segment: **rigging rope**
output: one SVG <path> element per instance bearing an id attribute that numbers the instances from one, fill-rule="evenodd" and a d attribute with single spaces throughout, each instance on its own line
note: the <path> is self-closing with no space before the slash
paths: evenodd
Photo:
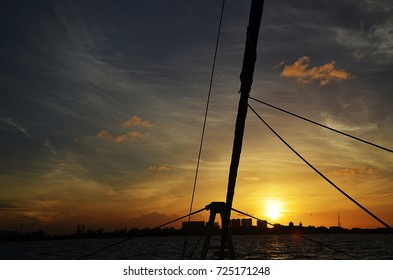
<path id="1" fill-rule="evenodd" d="M 339 249 L 333 247 L 325 243 L 318 241 L 312 239 L 300 234 L 296 232 L 292 232 L 292 234 L 293 234 L 300 237 L 304 239 L 315 243 L 321 246 L 324 246 L 328 248 L 333 250 L 350 257 L 354 259 L 360 259 L 350 254 Z M 258 218 L 243 212 L 232 208 L 232 211 L 236 212 L 240 214 L 244 215 L 257 220 L 259 221 L 263 221 L 262 220 Z M 264 221 L 268 224 L 272 226 L 274 226 L 275 225 L 266 221 Z"/>
<path id="2" fill-rule="evenodd" d="M 194 247 L 194 248 L 188 258 L 189 259 L 191 259 L 199 244 L 201 240 L 203 235 L 200 235 Z"/>
<path id="3" fill-rule="evenodd" d="M 219 22 L 216 42 L 214 55 L 211 74 L 210 76 L 210 80 L 206 105 L 201 137 L 199 149 L 198 156 L 197 164 L 195 174 L 193 188 L 190 205 L 189 212 L 191 214 L 192 209 L 194 201 L 195 194 L 198 176 L 201 157 L 205 131 L 206 127 L 208 112 L 210 100 L 213 81 L 215 69 L 216 60 L 217 56 L 222 23 L 223 16 L 225 4 L 225 0 L 222 1 L 220 18 Z M 191 215 L 190 215 L 186 227 L 186 231 L 182 254 L 182 259 L 184 259 L 187 245 L 188 233 L 188 227 L 190 220 Z"/>
<path id="4" fill-rule="evenodd" d="M 96 254 L 107 249 L 114 247 L 131 239 L 137 236 L 132 236 L 130 237 L 129 237 L 114 243 L 107 246 L 101 248 L 90 253 L 84 255 L 76 259 L 80 260 L 88 257 Z M 205 210 L 205 208 L 203 208 L 198 210 L 183 216 L 155 227 L 152 229 L 150 230 L 153 231 L 167 225 L 182 219 L 190 216 L 196 214 Z"/>
<path id="5" fill-rule="evenodd" d="M 298 118 L 316 125 L 343 135 L 353 139 L 364 143 L 375 147 L 389 152 L 393 153 L 393 150 L 384 147 L 373 143 L 354 136 L 346 133 L 327 126 L 314 121 L 296 114 L 283 109 L 252 97 L 248 97 L 251 99 L 255 101 L 275 109 L 280 111 Z"/>
<path id="6" fill-rule="evenodd" d="M 329 179 L 310 163 L 303 157 L 291 146 L 261 117 L 249 104 L 248 106 L 254 113 L 271 131 L 273 133 L 291 150 L 305 163 L 311 168 L 319 175 L 329 183 L 346 197 L 359 207 L 368 214 L 387 228 L 391 229 L 391 227 L 386 223 L 362 205 L 341 189 Z"/>

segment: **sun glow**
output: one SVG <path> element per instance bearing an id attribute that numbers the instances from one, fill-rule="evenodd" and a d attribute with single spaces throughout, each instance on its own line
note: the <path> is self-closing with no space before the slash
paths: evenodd
<path id="1" fill-rule="evenodd" d="M 265 215 L 272 220 L 276 220 L 279 218 L 280 218 L 282 211 L 282 202 L 275 200 L 268 200 L 265 205 Z"/>

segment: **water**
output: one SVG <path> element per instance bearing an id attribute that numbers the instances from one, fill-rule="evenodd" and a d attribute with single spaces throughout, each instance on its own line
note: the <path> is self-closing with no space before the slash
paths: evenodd
<path id="1" fill-rule="evenodd" d="M 285 259 L 314 260 L 323 259 L 327 260 L 338 259 L 352 259 L 351 255 L 359 259 L 374 259 L 381 260 L 386 259 L 393 260 L 393 235 L 385 234 L 354 234 L 336 235 L 330 234 L 328 235 L 306 235 L 305 237 L 325 244 L 321 245 L 304 239 L 297 236 L 289 235 L 233 236 L 235 251 L 238 259 L 272 259 L 276 260 Z M 35 241 L 7 242 L 0 243 L 0 259 L 28 260 L 33 259 L 43 260 L 54 259 L 62 260 L 77 259 L 91 252 L 98 250 L 122 240 L 121 238 L 107 238 L 103 239 L 82 239 Z M 175 237 L 147 237 L 133 238 L 116 246 L 107 249 L 88 257 L 88 259 L 138 259 L 142 260 L 161 259 L 181 259 L 184 237 L 177 236 Z M 190 256 L 199 238 L 189 236 L 186 256 Z M 198 259 L 203 238 L 195 249 L 192 259 Z M 213 236 L 211 245 L 219 246 L 219 237 Z M 214 259 L 214 249 L 210 249 L 208 259 Z M 332 247 L 340 251 L 335 251 Z"/>

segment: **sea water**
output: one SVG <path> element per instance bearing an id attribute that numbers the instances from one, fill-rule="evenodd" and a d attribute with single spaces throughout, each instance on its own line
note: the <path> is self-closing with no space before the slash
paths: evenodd
<path id="1" fill-rule="evenodd" d="M 329 260 L 340 259 L 393 260 L 393 235 L 387 234 L 325 234 L 323 235 L 305 235 L 304 238 L 294 235 L 269 235 L 247 236 L 232 236 L 233 242 L 237 259 L 309 260 Z M 0 260 L 46 260 L 50 259 L 61 260 L 70 260 L 82 258 L 111 260 L 122 259 L 147 260 L 170 260 L 181 259 L 185 237 L 179 236 L 170 237 L 138 237 L 127 240 L 120 238 L 79 239 L 32 241 L 0 242 Z M 186 259 L 198 259 L 204 238 L 192 236 L 187 238 L 187 244 L 185 254 Z M 218 236 L 213 236 L 210 244 L 217 247 L 220 241 Z M 209 249 L 208 259 L 215 259 L 214 249 Z M 93 252 L 97 252 L 92 255 L 86 256 Z M 112 246 L 115 242 L 120 244 Z"/>

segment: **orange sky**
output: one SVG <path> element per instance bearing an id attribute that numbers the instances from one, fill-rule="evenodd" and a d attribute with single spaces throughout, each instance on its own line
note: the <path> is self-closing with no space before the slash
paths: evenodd
<path id="1" fill-rule="evenodd" d="M 0 230 L 32 231 L 42 229 L 50 233 L 74 233 L 77 224 L 84 224 L 86 228 L 112 230 L 124 227 L 152 227 L 188 213 L 191 197 L 220 7 L 217 1 L 164 1 L 152 11 L 147 3 L 117 5 L 104 1 L 93 7 L 79 1 L 53 2 L 21 8 L 18 3 L 9 4 L 0 52 L 2 73 L 0 115 Z M 284 1 L 266 1 L 259 40 L 258 55 L 251 96 L 265 101 L 334 128 L 391 149 L 393 136 L 392 94 L 393 56 L 391 45 L 392 20 L 389 5 L 372 5 L 367 1 L 340 1 L 329 6 L 323 1 L 311 4 L 307 1 Z M 310 169 L 266 128 L 253 113 L 249 111 L 233 207 L 273 223 L 334 226 L 339 212 L 342 227 L 376 228 L 382 226 L 342 195 Z M 251 104 L 283 138 L 338 186 L 388 224 L 393 225 L 393 165 L 392 154 L 298 120 L 250 100 Z M 193 210 L 198 210 L 211 202 L 225 200 L 238 98 L 239 81 L 249 9 L 242 1 L 228 1 L 225 12 Z M 204 212 L 192 219 L 205 219 L 209 213 Z M 268 216 L 272 209 L 279 212 L 277 218 Z"/>

